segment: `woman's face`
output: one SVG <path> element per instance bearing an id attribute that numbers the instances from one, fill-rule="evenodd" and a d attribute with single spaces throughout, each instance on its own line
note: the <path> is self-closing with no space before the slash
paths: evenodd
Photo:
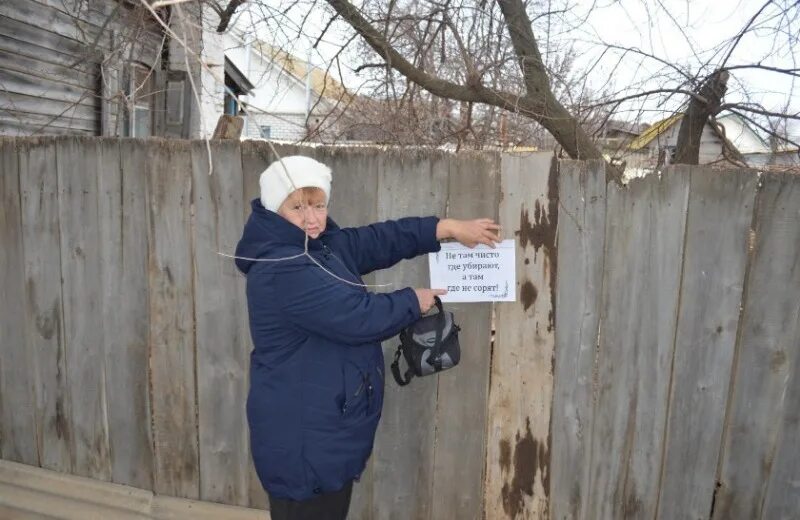
<path id="1" fill-rule="evenodd" d="M 324 191 L 318 188 L 308 187 L 299 189 L 290 194 L 278 209 L 277 213 L 290 222 L 305 231 L 311 239 L 317 239 L 325 230 L 328 212 L 326 196 Z"/>

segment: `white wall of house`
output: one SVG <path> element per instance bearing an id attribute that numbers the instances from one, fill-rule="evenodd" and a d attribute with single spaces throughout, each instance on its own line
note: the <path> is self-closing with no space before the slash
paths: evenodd
<path id="1" fill-rule="evenodd" d="M 701 136 L 700 145 L 699 163 L 702 164 L 713 162 L 722 158 L 722 141 L 707 123 Z M 660 149 L 674 150 L 677 144 L 680 122 L 678 121 L 672 125 L 665 131 L 656 137 L 648 146 L 651 157 L 657 158 Z"/>
<path id="2" fill-rule="evenodd" d="M 297 141 L 306 137 L 307 94 L 305 82 L 287 73 L 263 56 L 252 47 L 247 47 L 234 30 L 225 35 L 224 47 L 226 56 L 236 65 L 255 86 L 252 92 L 243 98 L 250 107 L 242 138 L 262 138 L 262 128 L 269 127 L 269 138 L 279 140 Z M 312 126 L 317 119 L 323 119 L 328 107 L 324 101 L 317 103 L 319 97 L 312 91 L 310 102 L 312 113 L 309 119 Z"/>
<path id="3" fill-rule="evenodd" d="M 191 106 L 195 107 L 199 96 L 200 106 L 199 111 L 193 112 L 190 127 L 190 138 L 204 138 L 212 135 L 219 117 L 224 113 L 224 37 L 216 32 L 216 26 L 219 22 L 218 16 L 207 6 L 199 6 L 187 3 L 179 10 L 175 11 L 172 27 L 176 34 L 193 49 L 199 50 L 200 57 L 205 65 L 201 67 L 197 54 L 190 53 L 187 55 L 182 44 L 174 40 L 170 40 L 169 56 L 171 70 L 187 70 L 187 60 L 189 69 L 193 71 L 192 77 L 195 85 L 194 99 Z M 198 22 L 201 18 L 203 30 L 198 30 Z"/>
<path id="4" fill-rule="evenodd" d="M 748 164 L 754 167 L 769 165 L 770 166 L 795 166 L 800 165 L 800 156 L 797 151 L 782 151 L 775 153 L 765 153 L 749 154 L 745 156 Z"/>
<path id="5" fill-rule="evenodd" d="M 247 62 L 247 51 L 238 42 L 231 48 L 229 39 L 226 43 L 225 54 L 246 76 L 257 87 L 249 94 L 250 104 L 264 111 L 286 113 L 305 114 L 306 106 L 306 97 L 305 84 L 285 73 L 271 63 L 266 61 L 258 52 L 251 50 L 251 56 L 248 71 Z"/>
<path id="6" fill-rule="evenodd" d="M 759 136 L 738 117 L 733 115 L 727 115 L 719 118 L 718 122 L 724 127 L 726 137 L 745 157 L 750 165 L 755 166 L 766 162 L 765 156 L 770 154 L 769 148 Z M 660 149 L 673 149 L 677 146 L 677 142 L 680 125 L 680 119 L 660 134 L 647 145 L 645 153 L 634 154 L 633 160 L 637 165 L 651 162 L 657 159 Z M 705 125 L 701 138 L 700 145 L 699 164 L 706 164 L 724 160 L 722 144 L 722 140 L 709 124 Z"/>
<path id="7" fill-rule="evenodd" d="M 725 135 L 737 148 L 743 154 L 763 154 L 771 152 L 769 146 L 739 117 L 732 114 L 728 114 L 716 119 L 725 129 Z"/>
<path id="8" fill-rule="evenodd" d="M 298 141 L 306 137 L 305 114 L 254 113 L 247 117 L 246 124 L 246 128 L 243 134 L 243 138 L 254 138 L 267 137 L 271 139 L 293 141 Z"/>

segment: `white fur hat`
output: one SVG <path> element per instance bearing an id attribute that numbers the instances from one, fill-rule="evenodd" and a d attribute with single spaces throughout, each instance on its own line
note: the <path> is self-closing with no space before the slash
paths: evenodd
<path id="1" fill-rule="evenodd" d="M 282 165 L 280 160 L 273 162 L 260 176 L 261 202 L 266 209 L 276 212 L 286 198 L 296 189 L 307 187 L 316 187 L 322 189 L 326 196 L 326 200 L 330 199 L 331 184 L 332 180 L 331 171 L 329 167 L 309 157 L 301 156 L 282 157 Z M 287 174 L 291 177 L 291 181 L 287 178 Z"/>

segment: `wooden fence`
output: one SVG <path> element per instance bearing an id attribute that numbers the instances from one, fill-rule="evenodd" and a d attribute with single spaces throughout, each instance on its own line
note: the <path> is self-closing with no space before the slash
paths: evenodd
<path id="1" fill-rule="evenodd" d="M 713 170 L 702 167 L 677 167 L 632 182 L 625 189 L 605 180 L 602 164 L 562 164 L 559 222 L 558 330 L 556 346 L 553 401 L 550 500 L 553 518 L 639 518 L 794 519 L 800 510 L 800 306 L 800 175 Z"/>
<path id="2" fill-rule="evenodd" d="M 517 303 L 452 305 L 463 326 L 461 366 L 438 377 L 420 379 L 402 390 L 391 382 L 373 456 L 354 494 L 351 519 L 572 518 L 790 518 L 799 509 L 800 427 L 800 176 L 676 167 L 622 187 L 606 181 L 601 163 L 553 163 L 547 154 L 513 155 L 282 146 L 280 153 L 307 153 L 331 165 L 335 176 L 331 213 L 342 226 L 407 215 L 494 216 L 517 241 Z M 158 494 L 261 508 L 267 503 L 251 466 L 244 409 L 250 345 L 242 276 L 216 251 L 233 252 L 258 184 L 258 174 L 273 159 L 264 143 L 213 142 L 214 173 L 209 176 L 205 143 L 184 141 L 27 138 L 0 140 L 0 453 L 3 459 L 150 490 Z M 419 259 L 373 275 L 372 280 L 401 287 L 427 285 L 427 260 Z"/>

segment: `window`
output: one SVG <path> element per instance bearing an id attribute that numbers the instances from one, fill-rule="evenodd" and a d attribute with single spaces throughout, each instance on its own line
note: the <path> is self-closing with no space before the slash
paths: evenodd
<path id="1" fill-rule="evenodd" d="M 184 118 L 184 93 L 185 89 L 183 80 L 168 80 L 166 90 L 166 125 L 182 125 Z"/>
<path id="2" fill-rule="evenodd" d="M 128 99 L 128 113 L 125 135 L 131 137 L 148 137 L 153 135 L 152 127 L 153 113 L 154 75 L 152 69 L 141 64 L 134 63 L 130 69 L 127 93 Z"/>
<path id="3" fill-rule="evenodd" d="M 260 130 L 260 134 L 262 138 L 269 139 L 271 138 L 271 127 L 267 125 L 263 125 L 259 127 Z"/>
<path id="4" fill-rule="evenodd" d="M 224 98 L 224 112 L 226 115 L 230 115 L 234 116 L 238 115 L 239 110 L 238 107 L 238 102 L 236 98 L 226 91 Z"/>
<path id="5" fill-rule="evenodd" d="M 224 107 L 224 113 L 227 115 L 236 116 L 240 114 L 240 96 L 248 95 L 254 87 L 253 85 L 228 57 L 225 57 L 224 68 L 224 82 L 225 86 Z"/>
<path id="6" fill-rule="evenodd" d="M 192 99 L 191 86 L 188 80 L 188 74 L 184 71 L 167 71 L 165 84 L 166 86 L 166 102 L 163 133 L 164 137 L 181 138 L 185 139 L 190 137 L 190 127 L 192 111 L 191 106 Z M 160 132 L 156 129 L 156 133 Z"/>

